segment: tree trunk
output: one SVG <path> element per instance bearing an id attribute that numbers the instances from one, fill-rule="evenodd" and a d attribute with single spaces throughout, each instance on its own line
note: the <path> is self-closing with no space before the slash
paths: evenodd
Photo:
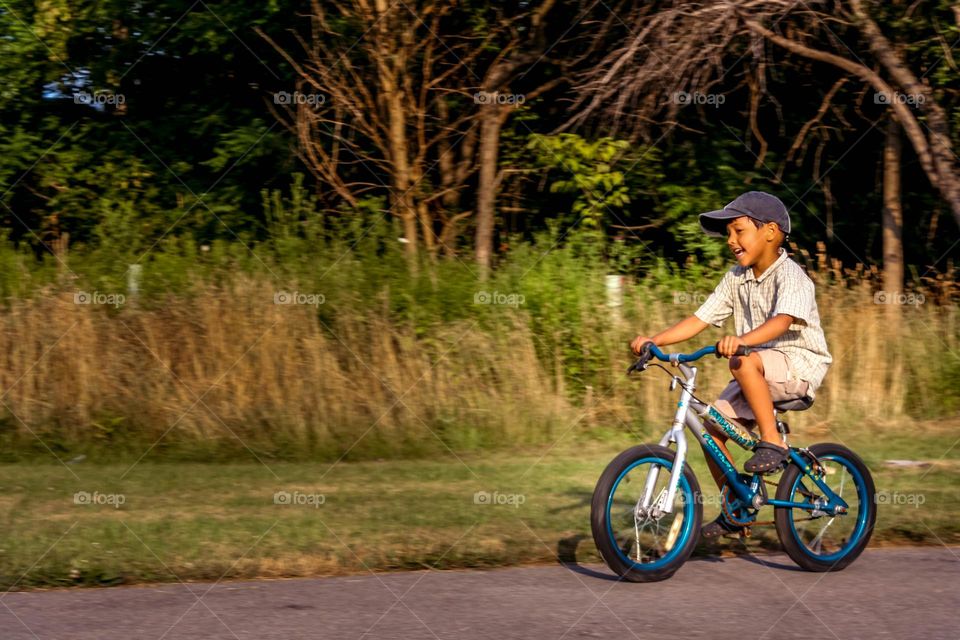
<path id="1" fill-rule="evenodd" d="M 443 206 L 449 211 L 454 211 L 459 205 L 461 192 L 453 188 L 455 184 L 460 184 L 456 179 L 456 158 L 451 147 L 450 140 L 446 137 L 441 137 L 438 143 L 438 158 L 437 162 L 440 173 L 440 185 L 445 192 L 442 198 Z M 437 111 L 442 122 L 449 122 L 450 118 L 448 101 L 444 97 L 437 101 Z"/>
<path id="2" fill-rule="evenodd" d="M 421 200 L 416 200 L 416 206 L 417 216 L 420 223 L 424 245 L 431 259 L 435 258 L 438 247 L 436 240 L 436 235 L 433 226 L 433 218 L 430 213 L 427 203 Z"/>
<path id="3" fill-rule="evenodd" d="M 883 287 L 887 297 L 888 310 L 892 316 L 899 316 L 898 302 L 903 285 L 904 273 L 904 261 L 902 239 L 901 174 L 901 147 L 900 126 L 894 117 L 890 117 L 887 124 L 886 139 L 883 157 L 883 214 L 882 219 L 883 237 Z"/>
<path id="4" fill-rule="evenodd" d="M 477 203 L 477 224 L 475 242 L 476 260 L 480 268 L 482 277 L 486 277 L 490 270 L 493 247 L 493 234 L 495 215 L 496 181 L 498 157 L 499 134 L 503 119 L 499 113 L 500 107 L 495 104 L 484 104 L 481 122 L 479 157 L 480 164 Z"/>
<path id="5" fill-rule="evenodd" d="M 381 82 L 384 92 L 387 109 L 390 157 L 393 166 L 392 177 L 393 205 L 392 212 L 403 220 L 407 256 L 412 260 L 416 257 L 418 247 L 417 212 L 411 191 L 412 177 L 409 161 L 409 149 L 406 134 L 406 116 L 402 91 L 397 82 L 393 65 L 380 64 Z"/>

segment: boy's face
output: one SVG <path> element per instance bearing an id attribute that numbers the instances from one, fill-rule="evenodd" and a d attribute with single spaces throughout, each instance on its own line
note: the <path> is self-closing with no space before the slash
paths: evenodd
<path id="1" fill-rule="evenodd" d="M 768 251 L 775 250 L 775 233 L 771 227 L 776 226 L 772 223 L 768 223 L 758 228 L 752 220 L 745 216 L 735 219 L 727 224 L 727 244 L 733 253 L 736 260 L 743 267 L 753 266 Z"/>

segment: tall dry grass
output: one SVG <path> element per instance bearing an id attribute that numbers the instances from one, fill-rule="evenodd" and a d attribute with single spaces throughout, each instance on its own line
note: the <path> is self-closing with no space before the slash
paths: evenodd
<path id="1" fill-rule="evenodd" d="M 376 457 L 554 442 L 587 434 L 629 430 L 643 436 L 666 425 L 675 404 L 666 391 L 667 377 L 654 370 L 630 381 L 622 374 L 630 361 L 625 345 L 637 332 L 655 331 L 692 312 L 697 304 L 673 304 L 670 293 L 642 283 L 630 286 L 619 322 L 602 303 L 584 308 L 584 350 L 606 363 L 588 379 L 568 373 L 571 356 L 533 331 L 527 311 L 505 308 L 481 319 L 439 323 L 425 334 L 395 323 L 379 310 L 349 306 L 319 314 L 313 306 L 274 305 L 275 285 L 267 278 L 237 275 L 221 286 L 198 285 L 191 296 L 171 296 L 154 308 L 110 308 L 74 304 L 72 292 L 14 301 L 0 316 L 0 433 L 9 445 L 66 450 L 92 443 L 150 451 L 212 447 L 277 456 Z M 799 429 L 836 420 L 895 420 L 946 413 L 957 409 L 956 375 L 960 374 L 960 332 L 955 304 L 939 304 L 933 287 L 922 305 L 898 307 L 876 303 L 872 276 L 825 264 L 816 271 L 820 311 L 834 362 L 813 408 L 791 420 Z M 709 359 L 702 362 L 701 395 L 711 398 L 730 378 L 724 362 Z M 696 342 L 710 344 L 722 334 L 713 329 Z"/>
<path id="2" fill-rule="evenodd" d="M 160 309 L 112 312 L 95 306 L 74 304 L 72 293 L 17 302 L 0 317 L 0 381 L 6 431 L 62 443 L 85 441 L 159 443 L 158 448 L 184 442 L 215 442 L 267 452 L 374 455 L 492 446 L 500 442 L 534 442 L 549 438 L 573 409 L 552 390 L 552 381 L 539 365 L 529 329 L 516 317 L 500 332 L 481 331 L 474 322 L 460 322 L 441 327 L 426 340 L 393 326 L 375 312 L 362 317 L 345 308 L 332 325 L 322 321 L 312 306 L 273 304 L 276 287 L 267 279 L 236 278 L 227 289 L 208 287 L 196 296 L 168 299 Z"/>

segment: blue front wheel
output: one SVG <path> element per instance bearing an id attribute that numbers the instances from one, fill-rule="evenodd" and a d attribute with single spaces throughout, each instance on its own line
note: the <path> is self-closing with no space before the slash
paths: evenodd
<path id="1" fill-rule="evenodd" d="M 634 582 L 648 582 L 666 579 L 675 573 L 689 557 L 698 539 L 702 520 L 702 502 L 698 483 L 689 466 L 685 465 L 672 501 L 667 504 L 668 492 L 675 456 L 673 450 L 657 445 L 639 445 L 621 453 L 607 467 L 598 481 L 591 504 L 591 524 L 595 544 L 609 567 L 626 580 Z"/>

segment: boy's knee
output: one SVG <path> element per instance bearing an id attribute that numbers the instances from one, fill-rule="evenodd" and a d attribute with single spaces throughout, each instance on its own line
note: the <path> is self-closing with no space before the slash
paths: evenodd
<path id="1" fill-rule="evenodd" d="M 751 373 L 755 371 L 760 371 L 761 362 L 759 357 L 755 352 L 747 356 L 732 356 L 729 361 L 729 369 L 735 378 L 745 373 Z"/>

